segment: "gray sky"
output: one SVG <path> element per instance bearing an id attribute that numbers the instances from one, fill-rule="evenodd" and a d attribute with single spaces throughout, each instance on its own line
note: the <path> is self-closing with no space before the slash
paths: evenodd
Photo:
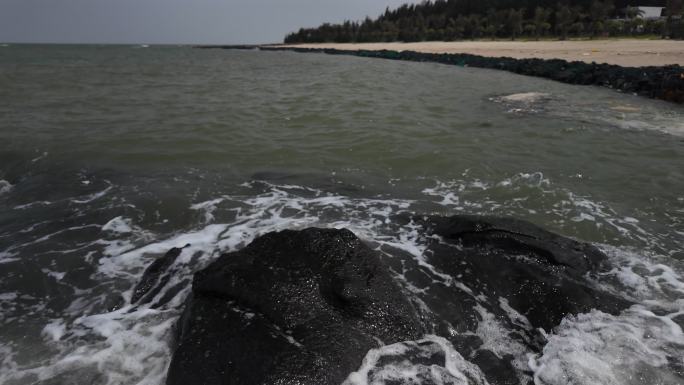
<path id="1" fill-rule="evenodd" d="M 347 19 L 362 19 L 367 15 L 374 17 L 381 13 L 386 6 L 395 7 L 411 0 L 0 0 L 0 42 L 102 43 L 204 43 L 215 44 L 280 42 L 287 32 L 293 31 L 302 26 L 316 26 L 323 22 L 337 22 Z"/>

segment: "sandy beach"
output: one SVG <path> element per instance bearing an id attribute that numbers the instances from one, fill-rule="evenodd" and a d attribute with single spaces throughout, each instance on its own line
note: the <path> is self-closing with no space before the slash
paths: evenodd
<path id="1" fill-rule="evenodd" d="M 429 53 L 465 53 L 491 57 L 535 58 L 548 59 L 558 58 L 570 61 L 581 61 L 613 64 L 630 67 L 649 66 L 659 66 L 673 64 L 684 65 L 684 41 L 662 40 L 622 39 L 618 40 L 549 41 L 470 41 L 448 42 L 384 43 L 338 44 L 331 43 L 319 44 L 301 44 L 294 47 L 313 48 L 332 48 L 344 50 L 388 50 L 401 51 L 406 50 Z"/>

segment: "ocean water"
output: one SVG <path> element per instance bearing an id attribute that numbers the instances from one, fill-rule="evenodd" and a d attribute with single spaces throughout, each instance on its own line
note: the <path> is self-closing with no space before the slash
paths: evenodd
<path id="1" fill-rule="evenodd" d="M 414 226 L 393 220 L 395 214 L 483 214 L 520 217 L 560 234 L 595 244 L 608 254 L 614 269 L 595 278 L 595 284 L 636 303 L 617 316 L 596 311 L 566 317 L 555 330 L 546 330 L 547 342 L 542 352 L 530 352 L 504 328 L 503 323 L 483 307 L 476 333 L 496 356 L 512 355 L 520 382 L 540 384 L 684 384 L 684 107 L 595 87 L 573 86 L 501 72 L 432 64 L 285 52 L 202 50 L 185 47 L 1 45 L 0 50 L 0 384 L 163 384 L 171 353 L 169 341 L 192 275 L 224 252 L 236 250 L 266 231 L 313 226 L 347 228 L 385 254 L 397 250 L 441 278 L 424 257 L 425 244 Z M 457 352 L 444 336 L 426 335 L 423 340 L 403 342 L 371 350 L 344 384 L 367 384 L 367 372 L 384 356 L 421 349 L 446 351 L 447 363 L 441 374 L 456 384 L 487 383 L 478 367 Z M 173 266 L 177 273 L 166 289 L 184 288 L 162 307 L 130 305 L 131 292 L 146 266 L 170 248 L 190 243 Z M 408 363 L 383 369 L 382 376 L 403 380 L 432 369 Z M 527 320 L 501 297 L 498 305 L 521 325 Z"/>

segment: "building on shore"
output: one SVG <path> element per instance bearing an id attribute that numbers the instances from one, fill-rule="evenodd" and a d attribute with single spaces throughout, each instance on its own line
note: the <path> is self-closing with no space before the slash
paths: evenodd
<path id="1" fill-rule="evenodd" d="M 638 13 L 637 16 L 646 20 L 652 20 L 664 18 L 667 16 L 665 7 L 643 6 L 637 6 Z"/>

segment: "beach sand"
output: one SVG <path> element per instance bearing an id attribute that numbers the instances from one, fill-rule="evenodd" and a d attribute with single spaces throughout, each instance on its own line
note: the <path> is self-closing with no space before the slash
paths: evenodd
<path id="1" fill-rule="evenodd" d="M 465 53 L 491 57 L 535 58 L 546 59 L 552 59 L 556 58 L 571 61 L 606 63 L 630 67 L 649 66 L 659 66 L 673 64 L 684 65 L 684 41 L 661 40 L 625 39 L 605 40 L 559 41 L 469 41 L 447 42 L 381 43 L 338 44 L 334 43 L 314 44 L 284 45 L 287 47 L 318 48 L 333 48 L 343 50 L 388 50 L 399 51 L 408 50 L 429 53 Z"/>

